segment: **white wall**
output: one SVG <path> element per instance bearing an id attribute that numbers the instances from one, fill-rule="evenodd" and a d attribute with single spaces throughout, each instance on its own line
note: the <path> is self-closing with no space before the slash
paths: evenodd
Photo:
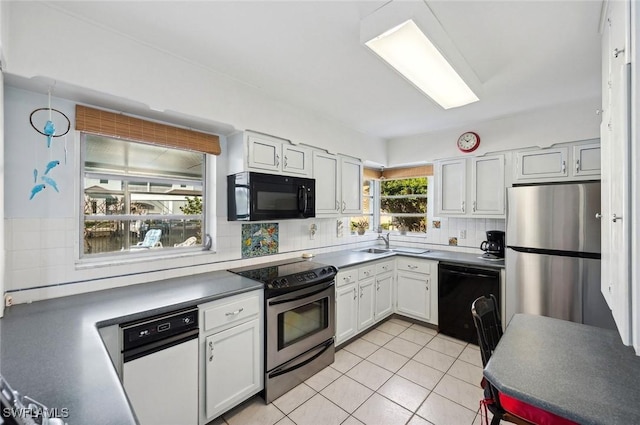
<path id="1" fill-rule="evenodd" d="M 386 145 L 383 139 L 368 136 L 350 129 L 338 122 L 322 117 L 315 113 L 267 97 L 259 90 L 195 64 L 137 42 L 131 39 L 62 13 L 58 10 L 40 2 L 10 2 L 9 12 L 12 26 L 8 38 L 7 72 L 24 78 L 43 77 L 57 81 L 59 85 L 68 84 L 141 103 L 156 111 L 173 111 L 190 117 L 224 123 L 240 130 L 251 129 L 291 140 L 295 143 L 305 143 L 357 157 L 365 151 L 373 162 L 386 163 Z"/>
<path id="2" fill-rule="evenodd" d="M 601 103 L 599 97 L 574 103 L 558 105 L 529 113 L 514 115 L 469 126 L 463 126 L 439 132 L 389 140 L 387 157 L 389 167 L 418 162 L 431 162 L 441 159 L 464 155 L 456 147 L 457 138 L 465 131 L 473 131 L 479 134 L 481 141 L 480 147 L 470 155 L 477 156 L 487 153 L 530 147 L 548 147 L 557 143 L 570 142 L 591 139 L 600 137 L 599 129 L 601 117 L 595 113 Z"/>
<path id="3" fill-rule="evenodd" d="M 0 190 L 4 190 L 5 216 L 3 223 L 5 227 L 6 271 L 5 288 L 18 303 L 79 293 L 241 266 L 254 263 L 300 256 L 303 251 L 322 252 L 359 246 L 372 241 L 378 235 L 336 237 L 336 219 L 290 220 L 280 222 L 280 254 L 256 259 L 241 259 L 241 222 L 226 222 L 226 215 L 222 213 L 216 218 L 216 204 L 226 213 L 225 179 L 227 158 L 225 156 L 226 138 L 220 138 L 224 154 L 219 157 L 209 157 L 212 167 L 209 183 L 217 186 L 211 198 L 210 227 L 209 232 L 216 238 L 215 252 L 204 252 L 182 258 L 164 258 L 122 262 L 110 261 L 95 262 L 79 261 L 80 241 L 79 225 L 81 180 L 79 162 L 79 134 L 72 130 L 66 138 L 68 161 L 64 161 L 64 137 L 54 138 L 50 149 L 46 147 L 46 138 L 31 127 L 29 117 L 33 110 L 48 106 L 48 95 L 6 86 L 4 104 L 5 134 L 4 158 L 5 184 L 0 186 Z M 34 185 L 33 169 L 37 168 L 41 176 L 46 162 L 59 159 L 60 164 L 48 174 L 57 181 L 60 192 L 47 188 L 29 200 L 31 190 Z M 75 103 L 53 96 L 50 106 L 64 113 L 74 122 Z M 312 241 L 309 236 L 309 226 L 312 222 L 318 226 L 318 232 Z"/>

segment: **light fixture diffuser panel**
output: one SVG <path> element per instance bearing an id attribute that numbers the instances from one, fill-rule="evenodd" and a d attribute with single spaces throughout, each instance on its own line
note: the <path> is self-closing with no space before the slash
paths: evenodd
<path id="1" fill-rule="evenodd" d="M 373 51 L 410 82 L 445 109 L 458 107 L 480 100 L 434 45 L 417 26 L 413 20 L 409 19 L 401 24 L 364 43 Z"/>

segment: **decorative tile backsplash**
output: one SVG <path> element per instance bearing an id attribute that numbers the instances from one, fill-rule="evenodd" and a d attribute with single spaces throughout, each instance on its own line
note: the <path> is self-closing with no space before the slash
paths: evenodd
<path id="1" fill-rule="evenodd" d="M 279 243 L 279 236 L 278 223 L 261 223 L 257 224 L 242 224 L 241 237 L 241 254 L 242 258 L 249 258 L 278 253 Z"/>

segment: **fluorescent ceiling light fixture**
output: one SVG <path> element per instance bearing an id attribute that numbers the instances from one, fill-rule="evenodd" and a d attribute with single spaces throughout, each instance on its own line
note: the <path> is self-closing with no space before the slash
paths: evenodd
<path id="1" fill-rule="evenodd" d="M 410 19 L 366 42 L 367 46 L 419 89 L 445 109 L 454 108 L 478 101 L 479 99 L 433 44 L 418 27 L 413 20 Z"/>

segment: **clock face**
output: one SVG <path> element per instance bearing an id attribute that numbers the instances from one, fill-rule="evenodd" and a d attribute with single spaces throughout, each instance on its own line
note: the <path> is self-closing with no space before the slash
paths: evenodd
<path id="1" fill-rule="evenodd" d="M 459 137 L 457 143 L 458 148 L 463 152 L 471 152 L 475 150 L 479 146 L 480 142 L 480 138 L 476 133 L 472 132 L 466 132 Z"/>

